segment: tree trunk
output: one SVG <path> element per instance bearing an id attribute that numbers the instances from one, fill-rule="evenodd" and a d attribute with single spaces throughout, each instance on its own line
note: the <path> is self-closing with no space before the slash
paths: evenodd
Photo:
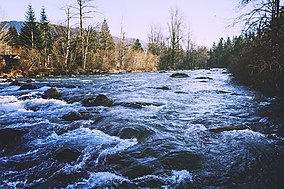
<path id="1" fill-rule="evenodd" d="M 68 62 L 70 51 L 70 42 L 71 34 L 70 19 L 70 8 L 67 8 L 67 13 L 66 11 L 67 17 L 67 43 L 66 50 L 65 61 L 65 65 L 69 70 L 70 66 L 68 63 Z"/>

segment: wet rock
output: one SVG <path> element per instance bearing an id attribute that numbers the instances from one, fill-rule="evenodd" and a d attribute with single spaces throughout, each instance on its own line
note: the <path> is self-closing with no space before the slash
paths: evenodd
<path id="1" fill-rule="evenodd" d="M 215 133 L 219 133 L 227 131 L 240 130 L 250 129 L 249 128 L 249 127 L 245 125 L 240 125 L 242 126 L 233 126 L 221 127 L 209 129 L 209 131 Z"/>
<path id="2" fill-rule="evenodd" d="M 68 147 L 64 147 L 60 149 L 55 152 L 54 157 L 56 159 L 60 161 L 69 162 L 71 162 L 77 160 L 77 159 L 81 154 L 82 153 L 78 150 L 74 148 Z"/>
<path id="3" fill-rule="evenodd" d="M 175 91 L 176 94 L 189 94 L 187 92 L 181 91 Z"/>
<path id="4" fill-rule="evenodd" d="M 30 90 L 37 89 L 37 87 L 35 85 L 31 84 L 22 84 L 19 90 Z"/>
<path id="5" fill-rule="evenodd" d="M 165 90 L 169 90 L 171 89 L 167 86 L 161 86 L 163 87 L 158 87 L 154 89 Z"/>
<path id="6" fill-rule="evenodd" d="M 231 93 L 227 91 L 217 90 L 216 93 L 219 94 L 224 94 Z"/>
<path id="7" fill-rule="evenodd" d="M 86 120 L 90 118 L 92 116 L 89 113 L 85 112 L 75 112 L 73 111 L 68 113 L 62 117 L 65 121 L 69 121 L 82 120 Z"/>
<path id="8" fill-rule="evenodd" d="M 213 78 L 209 77 L 197 77 L 194 79 L 201 80 L 213 80 Z"/>
<path id="9" fill-rule="evenodd" d="M 96 97 L 95 98 L 93 97 L 88 98 L 83 100 L 82 103 L 85 106 L 105 106 L 109 107 L 113 105 L 113 100 L 110 99 L 106 96 L 102 94 L 101 94 Z"/>
<path id="10" fill-rule="evenodd" d="M 169 77 L 176 78 L 186 78 L 190 76 L 184 73 L 175 73 L 173 74 Z"/>
<path id="11" fill-rule="evenodd" d="M 25 82 L 29 83 L 33 83 L 37 80 L 33 79 L 29 79 Z"/>
<path id="12" fill-rule="evenodd" d="M 168 73 L 166 71 L 162 70 L 160 71 L 158 72 L 160 73 Z"/>
<path id="13" fill-rule="evenodd" d="M 15 80 L 11 82 L 10 85 L 11 86 L 20 86 L 24 83 L 22 83 L 18 80 Z"/>
<path id="14" fill-rule="evenodd" d="M 56 88 L 53 87 L 47 90 L 43 93 L 42 98 L 47 99 L 59 99 L 62 95 L 62 93 Z"/>
<path id="15" fill-rule="evenodd" d="M 146 106 L 154 106 L 159 107 L 157 106 L 161 106 L 164 104 L 156 103 L 140 102 L 119 102 L 121 103 L 117 103 L 114 105 L 118 105 L 126 107 L 138 109 L 142 108 Z"/>
<path id="16" fill-rule="evenodd" d="M 3 148 L 9 147 L 15 145 L 19 142 L 20 142 L 22 136 L 28 133 L 30 131 L 16 129 L 12 128 L 3 128 L 5 129 L 0 129 L 0 149 L 5 149 Z"/>

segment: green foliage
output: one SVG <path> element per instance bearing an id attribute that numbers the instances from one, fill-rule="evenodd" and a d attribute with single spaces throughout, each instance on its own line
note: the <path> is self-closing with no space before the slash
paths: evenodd
<path id="1" fill-rule="evenodd" d="M 225 42 L 222 38 L 217 45 L 214 45 L 210 51 L 210 63 L 212 67 L 225 67 L 229 69 L 238 80 L 255 87 L 264 89 L 268 89 L 284 91 L 284 21 L 284 17 L 280 17 L 277 22 L 271 22 L 269 27 L 260 35 L 256 35 L 253 33 L 248 33 L 243 36 L 235 37 L 232 41 L 229 37 Z"/>
<path id="2" fill-rule="evenodd" d="M 31 3 L 28 7 L 28 10 L 26 14 L 26 18 L 25 25 L 21 28 L 20 37 L 20 44 L 26 47 L 26 48 L 33 49 L 33 48 L 37 49 L 41 49 L 42 47 L 42 34 L 39 25 L 36 21 L 35 13 L 34 12 Z"/>
<path id="3" fill-rule="evenodd" d="M 14 48 L 18 48 L 20 44 L 19 36 L 15 27 L 10 27 L 4 38 L 5 40 L 8 44 L 9 45 Z"/>
<path id="4" fill-rule="evenodd" d="M 143 53 L 144 50 L 141 43 L 140 43 L 139 39 L 136 39 L 134 43 L 131 48 L 132 50 L 137 51 L 142 51 Z"/>

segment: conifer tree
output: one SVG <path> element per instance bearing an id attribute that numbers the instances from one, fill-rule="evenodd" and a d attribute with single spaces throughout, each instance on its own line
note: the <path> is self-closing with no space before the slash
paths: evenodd
<path id="1" fill-rule="evenodd" d="M 112 60 L 114 59 L 114 52 L 115 44 L 113 39 L 110 33 L 109 27 L 106 20 L 104 18 L 104 22 L 102 24 L 101 29 L 99 35 L 99 49 L 101 53 L 100 53 L 104 63 L 109 65 L 112 64 Z"/>
<path id="2" fill-rule="evenodd" d="M 15 27 L 10 27 L 8 31 L 4 37 L 5 40 L 8 44 L 9 45 L 12 47 L 16 48 L 19 47 L 20 42 L 19 41 L 19 36 Z"/>
<path id="3" fill-rule="evenodd" d="M 131 48 L 131 49 L 135 51 L 139 51 L 143 52 L 144 50 L 141 43 L 140 43 L 139 39 L 136 39 L 134 43 Z"/>
<path id="4" fill-rule="evenodd" d="M 42 36 L 42 46 L 44 58 L 44 66 L 47 66 L 47 61 L 49 52 L 48 52 L 51 47 L 51 36 L 49 24 L 47 17 L 47 15 L 45 11 L 45 8 L 43 7 L 40 14 L 40 28 Z"/>
<path id="5" fill-rule="evenodd" d="M 28 10 L 26 14 L 26 20 L 24 25 L 21 29 L 20 36 L 20 44 L 30 49 L 41 49 L 42 47 L 42 41 L 41 32 L 39 26 L 39 25 L 36 21 L 35 13 L 34 12 L 31 3 L 28 7 Z"/>

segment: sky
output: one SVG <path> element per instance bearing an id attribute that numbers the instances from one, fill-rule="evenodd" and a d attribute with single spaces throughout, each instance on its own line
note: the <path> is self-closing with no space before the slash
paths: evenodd
<path id="1" fill-rule="evenodd" d="M 95 0 L 91 3 L 96 7 L 94 12 L 88 16 L 93 17 L 86 20 L 85 25 L 96 25 L 103 22 L 105 18 L 113 35 L 119 36 L 121 32 L 121 25 L 127 37 L 136 38 L 146 42 L 148 41 L 148 34 L 152 25 L 156 25 L 161 27 L 165 36 L 167 33 L 167 25 L 170 20 L 170 9 L 178 9 L 182 16 L 184 24 L 183 28 L 186 33 L 190 32 L 191 39 L 195 45 L 202 46 L 211 47 L 214 41 L 216 42 L 222 37 L 239 35 L 242 32 L 240 27 L 234 27 L 230 26 L 236 17 L 240 15 L 238 7 L 238 0 Z M 45 7 L 49 21 L 54 24 L 64 24 L 66 19 L 65 11 L 61 9 L 67 5 L 76 5 L 77 0 L 0 0 L 0 20 L 5 21 L 9 20 L 24 21 L 28 5 L 31 4 L 38 19 L 42 7 Z M 73 18 L 72 23 L 78 23 L 78 18 Z"/>

